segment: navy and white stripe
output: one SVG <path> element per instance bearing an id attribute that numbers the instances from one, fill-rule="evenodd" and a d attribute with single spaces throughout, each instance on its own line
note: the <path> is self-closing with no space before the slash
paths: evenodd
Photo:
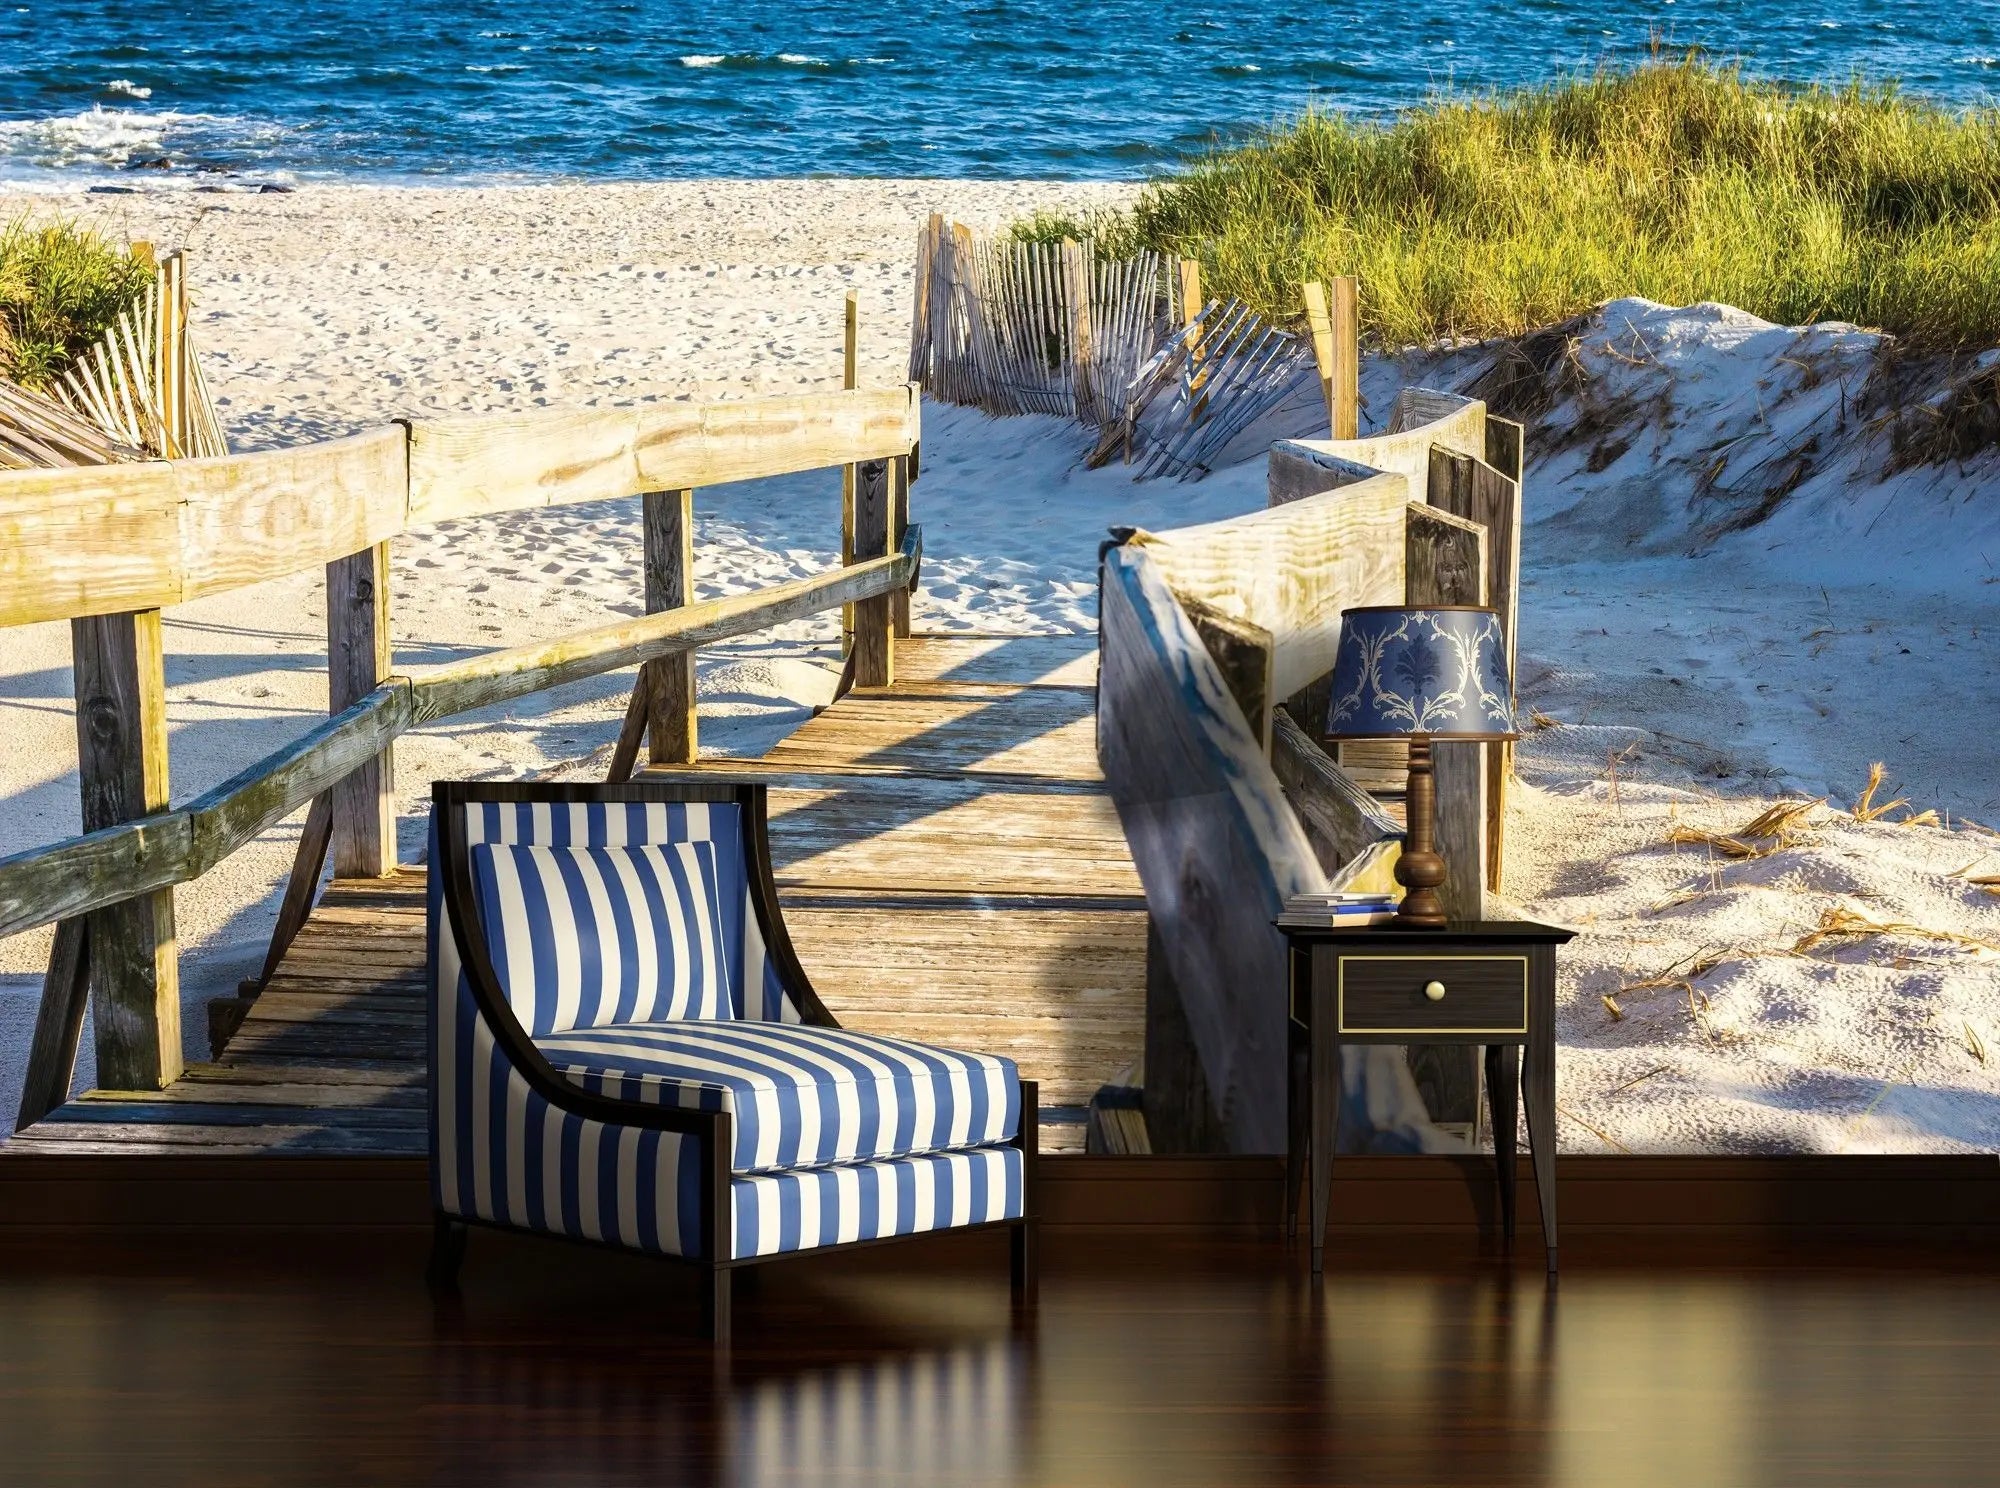
<path id="1" fill-rule="evenodd" d="M 566 1079 L 609 1097 L 693 1109 L 730 1111 L 734 1124 L 734 1171 L 750 1174 L 988 1145 L 1011 1139 L 1019 1129 L 1019 1078 L 1012 1061 L 996 1056 L 964 1053 L 846 1029 L 754 1022 L 666 1022 L 583 1029 L 536 1039 L 537 1046 Z"/>
<path id="2" fill-rule="evenodd" d="M 471 846 L 529 844 L 553 847 L 622 847 L 704 841 L 713 847 L 725 970 L 734 1016 L 754 1020 L 798 1022 L 801 1016 L 786 993 L 776 965 L 770 962 L 750 898 L 741 808 L 731 802 L 482 802 L 465 808 L 465 838 Z"/>
<path id="3" fill-rule="evenodd" d="M 496 972 L 511 1006 L 531 1036 L 620 1023 L 732 1017 L 714 845 L 700 841 L 611 847 L 557 847 L 522 844 L 471 847 L 472 878 Z"/>
<path id="4" fill-rule="evenodd" d="M 1021 1216 L 1023 1159 L 1018 1148 L 987 1145 L 1019 1130 L 1019 1085 L 1012 1063 L 839 1030 L 802 1027 L 765 950 L 748 897 L 737 807 L 614 803 L 607 805 L 479 805 L 467 811 L 483 919 L 490 930 L 517 911 L 524 919 L 490 941 L 513 1007 L 557 1065 L 611 1093 L 645 1099 L 724 1103 L 738 1123 L 728 1231 L 736 1259 Z M 703 1259 L 700 1217 L 704 1190 L 699 1138 L 585 1120 L 548 1106 L 505 1057 L 470 992 L 445 915 L 434 833 L 429 903 L 432 1172 L 434 1200 L 442 1212 L 655 1252 Z M 639 934 L 588 953 L 582 941 L 607 919 L 613 881 L 629 887 L 635 849 L 657 850 L 648 871 L 673 876 L 668 862 L 711 875 L 710 930 L 723 993 L 701 1004 L 691 981 L 656 973 L 653 1006 L 712 1008 L 705 1016 L 622 1022 L 644 999 Z M 533 873 L 543 897 L 531 913 L 527 893 L 509 901 L 501 862 Z M 490 850 L 518 844 L 565 850 L 551 858 Z M 562 949 L 534 944 L 560 927 L 578 941 Z M 525 1002 L 513 977 L 521 967 L 536 990 Z M 700 1049 L 686 1047 L 689 1032 L 716 1036 Z M 634 915 L 649 896 L 626 894 Z M 612 1019 L 595 1028 L 567 1019 Z"/>

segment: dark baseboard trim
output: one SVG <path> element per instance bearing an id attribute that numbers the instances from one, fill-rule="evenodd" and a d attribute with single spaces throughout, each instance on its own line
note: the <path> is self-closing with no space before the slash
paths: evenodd
<path id="1" fill-rule="evenodd" d="M 1978 1245 L 2000 1256 L 2000 1157 L 1693 1156 L 1565 1156 L 1559 1167 L 1559 1202 L 1565 1254 L 1580 1255 L 1631 1241 L 1704 1241 L 1785 1249 L 1820 1244 Z M 427 1166 L 421 1159 L 301 1156 L 10 1156 L 0 1150 L 0 1238 L 35 1240 L 166 1232 L 318 1231 L 327 1233 L 429 1230 Z M 1050 1157 L 1043 1160 L 1043 1218 L 1049 1230 L 1138 1239 L 1147 1233 L 1253 1239 L 1276 1232 L 1283 1170 L 1277 1159 L 1218 1156 Z M 1329 1243 L 1360 1246 L 1430 1237 L 1460 1243 L 1492 1232 L 1495 1204 L 1490 1160 L 1445 1156 L 1343 1158 L 1335 1165 Z M 1522 1161 L 1520 1238 L 1527 1247 L 1540 1242 L 1532 1176 Z"/>

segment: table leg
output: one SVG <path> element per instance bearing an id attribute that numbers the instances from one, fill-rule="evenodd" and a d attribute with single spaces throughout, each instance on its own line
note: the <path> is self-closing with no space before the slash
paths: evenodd
<path id="1" fill-rule="evenodd" d="M 1530 1146 L 1546 1249 L 1548 1273 L 1557 1272 L 1557 1232 L 1555 1178 L 1555 1074 L 1552 1008 L 1531 1033 L 1523 1055 L 1522 1084 Z"/>
<path id="2" fill-rule="evenodd" d="M 1510 1043 L 1485 1047 L 1485 1072 L 1499 1186 L 1504 1243 L 1511 1247 L 1516 1235 L 1517 1197 L 1516 1138 L 1517 1134 L 1520 1051 L 1517 1045 Z"/>
<path id="3" fill-rule="evenodd" d="M 1310 1134 L 1309 1120 L 1310 1102 L 1309 1087 L 1310 1059 L 1309 1034 L 1296 1019 L 1288 1018 L 1287 1072 L 1288 1124 L 1284 1205 L 1284 1235 L 1288 1243 L 1296 1241 Z"/>
<path id="4" fill-rule="evenodd" d="M 1311 1268 L 1313 1276 L 1321 1276 L 1332 1164 L 1337 1136 L 1341 1090 L 1341 1054 L 1332 978 L 1326 971 L 1316 971 L 1313 979 L 1309 1078 L 1311 1113 L 1310 1151 L 1311 1177 Z"/>

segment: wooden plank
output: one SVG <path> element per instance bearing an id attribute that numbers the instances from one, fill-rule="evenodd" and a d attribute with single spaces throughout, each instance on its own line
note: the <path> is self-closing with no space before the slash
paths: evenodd
<path id="1" fill-rule="evenodd" d="M 169 791 L 161 619 L 157 609 L 133 614 L 85 618 L 71 622 L 83 826 L 87 832 L 108 828 L 166 809 Z M 177 947 L 171 889 L 161 889 L 95 910 L 89 920 L 91 976 L 96 992 L 94 1028 L 99 1080 L 137 1089 L 165 1086 L 177 1076 L 182 1064 Z"/>
<path id="2" fill-rule="evenodd" d="M 1325 877 L 1256 740 L 1249 734 L 1219 672 L 1154 562 L 1154 549 L 1126 544 L 1106 553 L 1100 604 L 1102 646 L 1098 744 L 1100 760 L 1162 941 L 1165 969 L 1179 993 L 1182 1011 L 1228 1148 L 1241 1152 L 1281 1152 L 1285 1145 L 1285 947 L 1271 921 L 1292 894 L 1323 889 Z"/>
<path id="3" fill-rule="evenodd" d="M 380 543 L 326 565 L 329 714 L 335 716 L 373 692 L 390 674 L 392 667 L 388 544 Z M 397 858 L 393 749 L 388 745 L 331 788 L 331 836 L 335 875 L 348 878 L 375 877 L 394 870 Z"/>
<path id="4" fill-rule="evenodd" d="M 78 917 L 58 923 L 37 1015 L 16 1123 L 17 1130 L 31 1125 L 68 1100 L 74 1074 L 88 992 L 89 962 L 86 921 Z"/>
<path id="5" fill-rule="evenodd" d="M 1517 482 L 1478 458 L 1443 450 L 1433 450 L 1429 505 L 1480 525 L 1484 530 L 1484 601 L 1500 612 L 1506 647 L 1510 686 L 1515 669 L 1521 533 L 1521 494 Z M 1502 740 L 1486 744 L 1486 876 L 1489 887 L 1499 890 L 1502 877 L 1507 782 L 1511 774 L 1512 745 Z M 1498 426 L 1489 422 L 1489 435 Z"/>
<path id="6" fill-rule="evenodd" d="M 1402 829 L 1361 786 L 1344 771 L 1286 711 L 1276 713 L 1270 757 L 1274 771 L 1331 886 L 1357 892 L 1384 892 L 1390 888 L 1389 872 L 1400 849 Z"/>
<path id="7" fill-rule="evenodd" d="M 1066 313 L 1070 331 L 1069 343 L 1071 382 L 1077 414 L 1086 416 L 1096 400 L 1096 340 L 1091 314 L 1091 293 L 1092 254 L 1089 246 L 1072 239 L 1064 239 L 1060 246 L 1061 279 Z"/>
<path id="8" fill-rule="evenodd" d="M 853 683 L 860 688 L 888 687 L 894 676 L 894 632 L 891 608 L 885 591 L 879 595 L 853 604 Z M 879 559 L 891 551 L 893 510 L 890 489 L 895 479 L 888 462 L 877 461 L 861 466 L 856 470 L 854 556 L 857 563 Z"/>
<path id="9" fill-rule="evenodd" d="M 648 614 L 686 608 L 694 599 L 693 558 L 694 522 L 692 489 L 646 493 L 643 501 L 644 601 Z M 645 663 L 651 681 L 642 684 L 646 694 L 648 759 L 653 763 L 685 763 L 698 757 L 695 653 L 691 650 Z"/>
<path id="10" fill-rule="evenodd" d="M 257 982 L 268 984 L 309 917 L 331 840 L 332 818 L 332 798 L 329 792 L 314 797 L 305 822 L 270 944 Z"/>
<path id="11" fill-rule="evenodd" d="M 915 477 L 915 462 L 913 458 L 890 461 L 890 529 L 892 550 L 899 549 L 909 529 L 911 487 Z M 899 644 L 911 636 L 911 606 L 914 589 L 913 585 L 892 591 L 889 596 L 893 636 Z"/>
<path id="12" fill-rule="evenodd" d="M 1182 607 L 1221 674 L 1229 694 L 1241 710 L 1245 724 L 1268 757 L 1271 745 L 1271 723 L 1276 701 L 1273 691 L 1273 637 L 1268 630 L 1192 599 L 1182 599 Z"/>
<path id="13" fill-rule="evenodd" d="M 1173 592 L 1265 628 L 1273 634 L 1272 697 L 1287 698 L 1332 669 L 1337 650 L 1341 611 L 1350 606 L 1400 602 L 1403 590 L 1403 509 L 1409 500 L 1407 482 L 1395 475 L 1383 475 L 1227 521 L 1132 536 L 1129 544 L 1146 549 Z"/>
<path id="14" fill-rule="evenodd" d="M 1337 359 L 1334 328 L 1324 285 L 1318 281 L 1308 281 L 1301 287 L 1310 340 L 1328 414 L 1328 425 L 1333 438 L 1352 438 L 1353 431 L 1341 432 L 1335 410 L 1336 400 L 1335 384 Z"/>
<path id="15" fill-rule="evenodd" d="M 1086 689 L 965 687 L 932 693 L 899 690 L 854 693 L 780 742 L 766 757 L 775 763 L 812 770 L 849 765 L 928 773 L 1006 774 L 1087 781 L 1098 777 L 1090 746 L 1094 730 L 1093 697 Z"/>
<path id="16" fill-rule="evenodd" d="M 1440 739 L 1432 742 L 1437 803 L 1436 848 L 1447 864 L 1447 880 L 1440 890 L 1447 914 L 1453 920 L 1483 919 L 1485 866 L 1484 743 Z M 1405 601 L 1412 606 L 1484 603 L 1486 530 L 1431 507 L 1412 505 L 1408 511 L 1409 587 Z"/>
<path id="17" fill-rule="evenodd" d="M 1425 500 L 1431 450 L 1435 445 L 1474 456 L 1483 456 L 1486 444 L 1484 404 L 1452 397 L 1453 412 L 1415 428 L 1346 440 L 1280 441 L 1272 446 L 1268 467 L 1269 499 L 1273 506 L 1353 481 L 1355 470 L 1402 475 L 1408 482 L 1408 500 Z"/>
<path id="18" fill-rule="evenodd" d="M 1097 675 L 1097 646 L 1094 634 L 974 636 L 917 634 L 897 646 L 897 687 L 903 691 L 920 682 L 987 683 L 1023 686 L 1095 687 Z"/>
<path id="19" fill-rule="evenodd" d="M 411 527 L 470 516 L 573 502 L 635 496 L 647 491 L 693 489 L 905 454 L 919 439 L 916 392 L 908 387 L 805 394 L 693 404 L 661 403 L 626 409 L 562 410 L 420 422 L 411 425 L 409 520 Z"/>
<path id="20" fill-rule="evenodd" d="M 1359 316 L 1358 279 L 1350 274 L 1334 278 L 1331 317 L 1333 353 L 1329 392 L 1333 438 L 1337 440 L 1354 440 L 1358 434 Z"/>

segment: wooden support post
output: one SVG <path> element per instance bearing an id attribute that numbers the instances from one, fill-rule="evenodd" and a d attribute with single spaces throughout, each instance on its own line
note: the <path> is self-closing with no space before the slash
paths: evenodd
<path id="1" fill-rule="evenodd" d="M 845 296 L 843 389 L 850 390 L 858 389 L 858 297 L 851 291 Z M 854 537 L 855 499 L 858 466 L 850 464 L 842 466 L 842 514 L 841 561 L 843 568 L 854 561 Z M 854 624 L 853 605 L 842 606 L 842 655 L 847 655 L 851 649 Z"/>
<path id="2" fill-rule="evenodd" d="M 1513 672 L 1518 615 L 1521 509 L 1518 481 L 1474 457 L 1434 447 L 1430 453 L 1427 499 L 1432 507 L 1477 524 L 1484 530 L 1484 601 L 1500 612 L 1511 678 Z M 1487 885 L 1495 890 L 1501 886 L 1507 784 L 1511 775 L 1512 745 L 1504 741 L 1485 745 L 1487 756 L 1486 828 Z M 1497 440 L 1489 436 L 1489 448 L 1518 464 L 1518 445 L 1503 434 Z"/>
<path id="3" fill-rule="evenodd" d="M 340 712 L 375 689 L 390 673 L 392 664 L 388 544 L 383 543 L 329 563 L 326 567 L 329 689 L 329 713 Z M 392 750 L 386 746 L 379 755 L 332 787 L 332 841 L 336 878 L 378 878 L 393 873 L 397 865 L 396 816 Z"/>
<path id="4" fill-rule="evenodd" d="M 167 809 L 169 792 L 161 617 L 157 609 L 72 620 L 72 636 L 83 828 L 89 833 Z M 176 935 L 172 889 L 162 889 L 92 912 L 88 923 L 89 956 L 96 1001 L 94 1022 L 98 1084 L 112 1089 L 159 1089 L 177 1079 L 183 1067 Z"/>
<path id="5" fill-rule="evenodd" d="M 886 556 L 891 550 L 892 489 L 903 477 L 894 467 L 906 464 L 906 456 L 886 461 L 870 461 L 858 467 L 855 509 L 854 556 L 858 561 Z M 887 687 L 893 680 L 894 629 L 889 598 L 886 594 L 854 603 L 853 683 L 857 687 Z"/>
<path id="6" fill-rule="evenodd" d="M 1091 313 L 1092 254 L 1089 248 L 1073 239 L 1064 239 L 1061 245 L 1062 276 L 1066 318 L 1069 323 L 1073 404 L 1080 416 L 1095 405 L 1095 342 Z"/>
<path id="7" fill-rule="evenodd" d="M 74 1073 L 87 997 L 89 970 L 87 922 L 83 917 L 59 921 L 40 1003 L 15 1126 L 17 1130 L 28 1127 L 68 1100 Z"/>
<path id="8" fill-rule="evenodd" d="M 645 607 L 649 614 L 683 607 L 693 601 L 693 490 L 650 492 L 643 497 Z M 648 759 L 653 764 L 690 763 L 698 757 L 696 667 L 696 653 L 692 650 L 644 664 L 651 680 L 640 678 L 646 689 Z"/>
<path id="9" fill-rule="evenodd" d="M 1359 314 L 1357 277 L 1348 275 L 1336 277 L 1333 283 L 1331 318 L 1334 350 L 1331 405 L 1333 438 L 1338 439 L 1358 438 Z"/>
<path id="10" fill-rule="evenodd" d="M 1337 360 L 1332 322 L 1324 285 L 1318 281 L 1306 281 L 1302 287 L 1309 336 L 1328 412 L 1329 427 L 1338 439 L 1335 382 Z"/>
<path id="11" fill-rule="evenodd" d="M 155 334 L 152 393 L 162 422 L 163 454 L 168 459 L 182 458 L 190 453 L 188 436 L 186 328 L 187 306 L 184 253 L 174 252 L 160 263 L 158 271 L 159 311 Z"/>
<path id="12" fill-rule="evenodd" d="M 891 551 L 900 551 L 909 525 L 910 490 L 915 474 L 914 451 L 912 457 L 891 461 L 891 492 L 890 534 Z M 893 634 L 898 638 L 908 638 L 911 633 L 911 612 L 912 590 L 906 588 L 893 591 L 889 596 Z"/>
<path id="13" fill-rule="evenodd" d="M 1484 743 L 1439 739 L 1432 742 L 1437 803 L 1436 847 L 1446 861 L 1448 877 L 1441 893 L 1450 920 L 1472 920 L 1482 917 L 1485 877 Z M 1414 504 L 1406 511 L 1406 605 L 1485 604 L 1485 531 L 1478 524 L 1436 509 Z"/>
<path id="14" fill-rule="evenodd" d="M 1199 260 L 1190 258 L 1183 258 L 1177 261 L 1183 326 L 1191 329 L 1187 343 L 1190 384 L 1196 395 L 1190 409 L 1189 421 L 1191 425 L 1200 423 L 1206 415 L 1207 403 L 1201 391 L 1206 385 L 1207 375 L 1202 363 L 1201 333 L 1197 324 L 1205 307 L 1201 286 Z M 1130 440 L 1128 431 L 1125 463 L 1130 463 Z"/>

